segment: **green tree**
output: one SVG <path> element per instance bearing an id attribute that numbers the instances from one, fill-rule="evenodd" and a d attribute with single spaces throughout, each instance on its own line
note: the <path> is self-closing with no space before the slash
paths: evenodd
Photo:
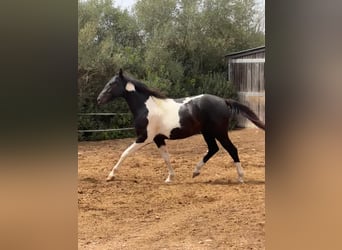
<path id="1" fill-rule="evenodd" d="M 138 77 L 144 75 L 142 48 L 142 39 L 135 18 L 126 11 L 113 7 L 113 1 L 109 0 L 90 0 L 88 1 L 79 1 L 78 32 L 79 30 L 78 43 L 78 98 L 79 112 L 128 112 L 128 107 L 124 102 L 120 101 L 111 103 L 103 107 L 98 107 L 96 103 L 96 98 L 98 94 L 110 77 L 116 73 L 121 67 L 128 71 L 135 72 Z M 79 129 L 115 128 L 124 123 L 127 127 L 131 124 L 131 120 L 124 116 L 112 117 L 85 117 L 81 116 L 79 119 Z M 99 136 L 106 136 L 106 134 L 82 134 L 79 139 L 91 138 L 89 139 L 95 139 Z"/>
<path id="2" fill-rule="evenodd" d="M 264 34 L 260 27 L 260 12 L 256 7 L 255 0 L 138 0 L 131 13 L 114 7 L 112 0 L 79 0 L 78 34 L 78 58 L 79 62 L 78 77 L 79 112 L 128 112 L 127 104 L 118 100 L 102 107 L 96 106 L 96 97 L 107 81 L 122 68 L 129 75 L 141 80 L 150 86 L 159 89 L 171 97 L 178 97 L 203 93 L 210 93 L 228 97 L 234 97 L 234 88 L 225 80 L 226 63 L 224 59 L 225 53 L 256 47 L 264 44 Z M 130 126 L 131 122 L 130 118 L 122 116 L 113 118 L 99 118 L 95 121 L 87 117 L 80 117 L 79 127 L 83 129 L 90 128 L 94 129 L 107 127 Z M 91 139 L 112 137 L 119 134 L 108 133 L 97 136 L 93 135 L 85 136 Z"/>

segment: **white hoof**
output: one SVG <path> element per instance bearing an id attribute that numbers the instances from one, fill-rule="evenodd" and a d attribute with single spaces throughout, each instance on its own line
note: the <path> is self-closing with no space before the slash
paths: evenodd
<path id="1" fill-rule="evenodd" d="M 166 178 L 165 183 L 171 183 L 173 179 L 174 176 L 173 175 L 169 175 L 167 179 Z"/>
<path id="2" fill-rule="evenodd" d="M 106 179 L 107 182 L 112 181 L 116 178 L 115 177 L 111 175 L 109 175 Z"/>
<path id="3" fill-rule="evenodd" d="M 243 181 L 244 173 L 242 166 L 241 168 L 241 164 L 242 163 L 238 162 L 233 163 L 235 164 L 237 171 L 238 177 L 238 181 L 241 183 L 245 182 Z"/>

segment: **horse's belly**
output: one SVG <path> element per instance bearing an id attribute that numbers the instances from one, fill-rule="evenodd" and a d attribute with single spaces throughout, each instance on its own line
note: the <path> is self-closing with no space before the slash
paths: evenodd
<path id="1" fill-rule="evenodd" d="M 186 138 L 196 134 L 198 134 L 202 131 L 198 128 L 190 128 L 192 129 L 186 128 L 178 127 L 171 130 L 170 134 L 169 139 L 173 140 Z"/>
<path id="2" fill-rule="evenodd" d="M 182 103 L 178 103 L 171 99 L 161 100 L 156 100 L 153 102 L 148 102 L 146 103 L 149 110 L 148 118 L 149 122 L 148 127 L 149 127 L 148 131 L 151 136 L 161 134 L 165 136 L 170 139 L 178 139 L 185 138 L 200 132 L 200 124 L 198 120 L 194 114 L 192 105 L 189 104 L 193 98 L 187 98 L 190 100 L 187 100 Z"/>
<path id="3" fill-rule="evenodd" d="M 161 119 L 161 121 L 159 125 L 159 133 L 164 135 L 168 137 L 169 139 L 171 136 L 171 131 L 175 129 L 180 127 L 179 117 L 178 116 L 174 116 L 170 115 L 171 116 L 168 116 L 163 119 Z"/>
<path id="4" fill-rule="evenodd" d="M 147 129 L 149 136 L 153 137 L 159 134 L 161 134 L 167 137 L 169 139 L 171 135 L 171 131 L 176 128 L 180 127 L 179 118 L 171 113 L 168 113 L 168 115 L 161 115 L 161 114 L 150 116 L 148 118 L 148 125 Z"/>
<path id="5" fill-rule="evenodd" d="M 179 121 L 179 126 L 178 126 L 174 128 L 170 131 L 170 139 L 180 139 L 188 137 L 193 135 L 198 134 L 201 132 L 201 124 L 198 119 L 197 119 L 189 114 L 188 116 L 184 117 L 182 117 Z"/>
<path id="6" fill-rule="evenodd" d="M 194 124 L 186 124 L 186 127 L 185 125 L 180 123 L 180 119 L 179 118 L 175 119 L 171 119 L 169 118 L 173 116 L 168 116 L 169 119 L 166 118 L 162 119 L 160 118 L 162 117 L 158 117 L 150 119 L 150 123 L 148 127 L 149 134 L 153 137 L 159 134 L 166 136 L 169 139 L 180 139 L 184 138 L 200 133 L 200 127 L 193 123 Z"/>

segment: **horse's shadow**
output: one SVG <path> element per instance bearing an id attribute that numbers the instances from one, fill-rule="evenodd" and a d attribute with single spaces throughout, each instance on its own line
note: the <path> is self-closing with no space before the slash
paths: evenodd
<path id="1" fill-rule="evenodd" d="M 81 182 L 91 183 L 96 184 L 101 182 L 102 181 L 94 177 L 88 177 L 80 179 Z"/>
<path id="2" fill-rule="evenodd" d="M 217 179 L 204 181 L 189 181 L 185 182 L 177 181 L 170 183 L 155 183 L 147 182 L 149 183 L 144 183 L 144 181 L 139 181 L 135 179 L 117 179 L 113 181 L 115 183 L 122 183 L 143 184 L 154 185 L 158 186 L 163 185 L 167 186 L 176 185 L 174 186 L 183 185 L 216 185 L 227 186 L 248 185 L 263 185 L 265 184 L 265 180 L 250 179 L 244 180 L 244 183 L 241 183 L 237 180 L 233 180 L 221 178 Z M 111 182 L 107 182 L 96 178 L 92 178 L 88 177 L 89 178 L 84 178 L 80 180 L 82 181 L 92 183 L 94 184 L 105 183 L 109 186 Z"/>
<path id="3" fill-rule="evenodd" d="M 182 181 L 170 183 L 164 183 L 160 185 L 164 185 L 207 185 L 211 185 L 216 186 L 214 185 L 225 186 L 229 186 L 248 185 L 265 185 L 265 180 L 261 180 L 251 179 L 246 180 L 242 183 L 237 180 L 232 180 L 220 178 L 220 179 L 211 180 L 205 181 L 196 181 L 180 182 Z"/>
<path id="4" fill-rule="evenodd" d="M 262 180 L 258 180 L 252 179 L 245 180 L 243 181 L 245 182 L 241 183 L 237 180 L 233 180 L 220 178 L 220 179 L 211 180 L 205 181 L 189 182 L 188 184 L 196 184 L 215 185 L 224 185 L 228 186 L 243 185 L 264 185 L 266 181 Z"/>

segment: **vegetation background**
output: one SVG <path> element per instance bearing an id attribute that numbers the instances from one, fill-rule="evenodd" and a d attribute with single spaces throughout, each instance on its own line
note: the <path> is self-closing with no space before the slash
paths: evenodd
<path id="1" fill-rule="evenodd" d="M 236 99 L 237 95 L 232 84 L 227 81 L 226 74 L 226 63 L 224 55 L 228 53 L 264 45 L 263 12 L 258 8 L 255 0 L 138 0 L 130 11 L 115 7 L 113 0 L 78 0 L 78 106 L 79 113 L 109 112 L 122 113 L 128 113 L 128 105 L 121 99 L 100 107 L 96 103 L 96 97 L 108 80 L 122 68 L 127 75 L 140 80 L 152 88 L 156 88 L 172 98 L 208 93 Z M 129 113 L 113 116 L 89 116 L 79 115 L 78 130 L 132 127 L 132 117 Z M 134 131 L 116 131 L 112 132 L 90 133 L 92 132 L 79 133 L 79 140 L 94 140 L 134 136 Z"/>

